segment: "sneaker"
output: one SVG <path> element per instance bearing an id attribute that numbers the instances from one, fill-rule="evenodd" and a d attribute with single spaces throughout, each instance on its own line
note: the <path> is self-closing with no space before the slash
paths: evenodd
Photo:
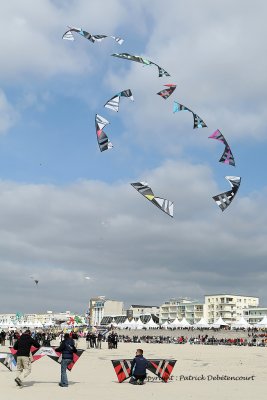
<path id="1" fill-rule="evenodd" d="M 16 377 L 18 378 L 15 378 L 15 382 L 16 382 L 18 386 L 22 386 L 22 380 L 21 382 L 20 378 Z"/>

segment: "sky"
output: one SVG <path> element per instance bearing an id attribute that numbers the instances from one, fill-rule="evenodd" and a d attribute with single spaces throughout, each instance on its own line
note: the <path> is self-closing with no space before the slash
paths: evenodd
<path id="1" fill-rule="evenodd" d="M 267 3 L 263 0 L 252 3 L 243 1 L 181 0 L 152 1 L 142 0 L 110 0 L 104 3 L 97 0 L 39 0 L 38 4 L 33 0 L 11 0 L 2 5 L 0 19 L 2 31 L 0 41 L 0 312 L 42 312 L 47 310 L 85 312 L 90 297 L 101 295 L 124 302 L 126 307 L 132 304 L 159 305 L 170 298 L 187 297 L 204 302 L 204 294 L 225 293 L 258 296 L 262 306 L 267 306 L 266 282 L 267 234 L 266 184 L 267 56 L 265 39 L 267 35 Z M 164 214 L 133 189 L 130 182 L 147 181 L 155 193 L 174 202 L 174 219 Z M 242 176 L 241 186 L 231 205 L 223 213 L 211 197 L 228 190 L 230 186 L 224 176 Z M 68 26 L 79 27 L 93 34 L 121 36 L 125 41 L 121 46 L 110 38 L 94 44 L 77 34 L 73 42 L 61 39 Z M 97 112 L 110 122 L 105 131 L 114 145 L 113 149 L 100 153 L 96 139 L 94 118 Z M 207 138 L 219 128 L 230 145 L 237 165 L 227 166 L 218 162 L 223 152 L 223 144 Z M 110 54 L 124 52 L 140 55 L 160 65 L 170 73 L 170 77 L 158 77 L 158 68 L 116 58 Z M 204 119 L 208 127 L 194 130 L 192 114 L 185 112 L 172 114 L 173 100 L 188 106 Z M 109 98 L 124 89 L 132 89 L 134 102 L 122 97 L 118 114 L 103 107 Z M 177 85 L 176 91 L 166 101 L 156 94 L 169 82 Z"/>

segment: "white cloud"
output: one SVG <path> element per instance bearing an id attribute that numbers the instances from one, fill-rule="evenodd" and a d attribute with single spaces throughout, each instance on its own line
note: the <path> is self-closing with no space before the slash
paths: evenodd
<path id="1" fill-rule="evenodd" d="M 147 121 L 159 130 L 165 127 L 171 132 L 178 129 L 182 132 L 185 126 L 172 118 L 172 100 L 176 99 L 198 113 L 207 123 L 210 131 L 220 128 L 224 131 L 230 142 L 248 137 L 265 141 L 266 102 L 267 78 L 266 80 L 267 56 L 263 50 L 264 44 L 263 39 L 267 33 L 267 28 L 264 22 L 264 10 L 267 11 L 266 3 L 260 1 L 261 7 L 255 7 L 253 3 L 244 5 L 242 1 L 218 3 L 209 0 L 200 2 L 190 1 L 184 4 L 176 1 L 167 1 L 163 7 L 162 2 L 155 1 L 150 11 L 153 21 L 146 45 L 145 56 L 161 65 L 171 74 L 171 78 L 158 79 L 156 69 L 152 68 L 142 69 L 141 65 L 128 65 L 128 72 L 114 71 L 107 76 L 106 83 L 113 87 L 134 87 L 140 96 L 135 112 L 137 136 L 141 125 L 148 127 Z M 168 82 L 177 83 L 177 90 L 166 103 L 168 103 L 169 121 L 167 119 L 167 108 L 163 108 L 162 102 L 153 99 L 154 94 L 161 89 L 161 85 Z M 152 128 L 146 135 L 151 142 L 150 133 L 156 134 Z M 125 68 L 126 61 L 120 61 L 125 66 L 117 68 Z M 159 148 L 163 143 L 159 142 Z"/>
<path id="2" fill-rule="evenodd" d="M 8 100 L 4 92 L 0 89 L 0 134 L 6 133 L 16 122 L 18 117 L 18 115 L 16 111 L 12 105 Z"/>
<path id="3" fill-rule="evenodd" d="M 265 221 L 267 217 L 264 207 L 264 193 L 244 198 L 237 196 L 230 208 L 222 213 L 210 197 L 218 192 L 209 168 L 182 162 L 168 162 L 153 171 L 147 171 L 146 177 L 156 194 L 172 199 L 175 204 L 175 218 L 171 219 L 138 194 L 128 183 L 110 185 L 95 181 L 78 182 L 66 187 L 58 187 L 50 185 L 26 185 L 4 182 L 0 186 L 0 207 L 2 211 L 0 219 L 1 288 L 0 295 L 4 299 L 8 294 L 6 287 L 14 287 L 8 306 L 14 310 L 19 303 L 24 310 L 58 308 L 84 308 L 89 297 L 100 293 L 129 303 L 137 301 L 159 303 L 169 297 L 183 295 L 202 298 L 205 293 L 218 290 L 259 294 L 258 276 L 265 280 L 266 236 Z M 38 295 L 28 276 L 36 274 L 40 280 Z M 84 285 L 84 275 L 94 276 L 95 280 L 93 286 Z M 70 291 L 77 297 L 75 303 L 65 295 Z M 261 216 L 255 217 L 255 210 L 262 207 Z M 146 283 L 146 289 L 140 283 Z M 253 262 L 253 276 L 251 268 Z"/>
<path id="4" fill-rule="evenodd" d="M 119 0 L 109 0 L 103 10 L 103 4 L 96 0 L 88 2 L 83 0 L 59 2 L 55 2 L 51 0 L 43 0 L 39 2 L 37 7 L 35 0 L 26 0 L 22 3 L 18 0 L 12 0 L 2 5 L 0 20 L 2 30 L 6 36 L 6 41 L 2 40 L 0 74 L 11 82 L 22 80 L 29 81 L 65 74 L 81 74 L 84 80 L 85 74 L 93 73 L 93 68 L 97 69 L 97 55 L 101 47 L 105 49 L 105 43 L 97 44 L 87 43 L 77 34 L 75 43 L 61 40 L 62 36 L 68 25 L 77 26 L 96 34 L 117 34 L 118 25 L 127 24 L 127 20 L 137 17 L 141 26 L 145 29 L 139 6 L 126 5 Z"/>

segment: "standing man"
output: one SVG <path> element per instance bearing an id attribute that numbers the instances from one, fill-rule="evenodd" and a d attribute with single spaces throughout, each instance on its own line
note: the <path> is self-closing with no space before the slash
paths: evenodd
<path id="1" fill-rule="evenodd" d="M 61 343 L 59 347 L 54 350 L 62 353 L 61 370 L 61 381 L 58 386 L 64 387 L 68 387 L 67 368 L 69 364 L 73 361 L 73 353 L 77 353 L 77 350 L 74 343 L 74 340 L 71 338 L 69 333 L 65 333 L 64 335 L 64 339 Z"/>
<path id="2" fill-rule="evenodd" d="M 102 333 L 100 331 L 97 336 L 97 348 L 100 349 L 101 349 L 101 345 L 103 337 Z"/>
<path id="3" fill-rule="evenodd" d="M 3 347 L 4 345 L 5 347 L 6 333 L 3 329 L 0 334 L 1 336 L 1 341 L 0 341 Z"/>
<path id="4" fill-rule="evenodd" d="M 135 358 L 133 360 L 131 364 L 131 378 L 129 382 L 130 383 L 136 385 L 142 385 L 144 384 L 144 380 L 146 377 L 146 370 L 148 366 L 148 362 L 143 356 L 143 350 L 141 349 L 137 349 Z"/>
<path id="5" fill-rule="evenodd" d="M 90 348 L 91 334 L 88 330 L 86 336 L 87 349 L 89 349 Z"/>
<path id="6" fill-rule="evenodd" d="M 118 334 L 115 332 L 113 335 L 113 348 L 116 349 L 118 348 Z"/>
<path id="7" fill-rule="evenodd" d="M 22 383 L 25 378 L 31 373 L 31 356 L 30 358 L 31 347 L 40 348 L 40 344 L 31 337 L 31 333 L 30 330 L 26 330 L 15 343 L 14 345 L 14 349 L 17 350 L 17 372 L 18 370 L 17 377 L 14 379 L 18 386 L 22 386 Z M 23 373 L 24 371 L 24 375 L 23 377 Z"/>

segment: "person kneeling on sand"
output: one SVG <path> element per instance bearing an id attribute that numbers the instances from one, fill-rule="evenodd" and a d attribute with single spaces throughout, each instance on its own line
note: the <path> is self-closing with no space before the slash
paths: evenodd
<path id="1" fill-rule="evenodd" d="M 146 370 L 148 366 L 148 362 L 143 356 L 143 350 L 141 349 L 137 349 L 136 351 L 136 355 L 131 364 L 131 374 L 130 372 L 131 378 L 129 382 L 129 383 L 134 384 L 140 385 L 144 384 L 144 380 L 146 377 Z"/>
<path id="2" fill-rule="evenodd" d="M 72 363 L 73 359 L 73 353 L 77 353 L 77 350 L 75 346 L 74 341 L 70 336 L 68 332 L 64 334 L 64 339 L 61 343 L 59 347 L 54 350 L 57 352 L 61 352 L 62 354 L 61 369 L 61 381 L 58 386 L 64 387 L 68 387 L 67 369 L 68 365 Z"/>
<path id="3" fill-rule="evenodd" d="M 30 330 L 26 330 L 14 344 L 14 349 L 17 350 L 17 372 L 18 370 L 17 377 L 14 379 L 18 386 L 22 386 L 23 381 L 31 372 L 31 347 L 40 348 L 40 344 L 35 340 L 31 336 Z M 24 370 L 24 376 L 22 375 Z"/>

